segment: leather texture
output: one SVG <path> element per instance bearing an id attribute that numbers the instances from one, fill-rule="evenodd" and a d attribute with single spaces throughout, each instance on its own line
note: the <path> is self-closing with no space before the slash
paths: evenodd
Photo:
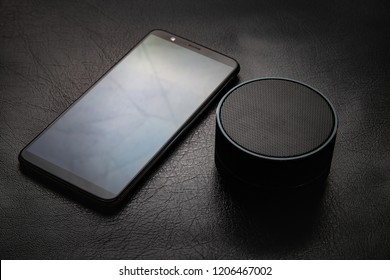
<path id="1" fill-rule="evenodd" d="M 0 4 L 0 259 L 388 259 L 390 255 L 390 30 L 389 6 L 387 1 L 186 1 L 107 1 L 99 0 L 61 1 L 57 0 L 21 1 L 2 0 Z M 252 193 L 221 178 L 214 164 L 215 103 L 145 179 L 120 210 L 111 214 L 102 214 L 56 191 L 51 187 L 22 173 L 17 158 L 20 150 L 62 112 L 148 32 L 153 29 L 164 29 L 234 57 L 241 66 L 238 82 L 260 77 L 284 77 L 300 81 L 317 89 L 329 98 L 335 106 L 340 122 L 330 174 L 321 192 L 313 196 L 299 195 L 276 197 L 262 193 Z"/>

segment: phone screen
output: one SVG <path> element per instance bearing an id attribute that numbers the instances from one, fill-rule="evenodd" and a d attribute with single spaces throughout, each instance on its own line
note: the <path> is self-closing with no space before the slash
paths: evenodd
<path id="1" fill-rule="evenodd" d="M 144 39 L 67 110 L 22 151 L 22 157 L 42 169 L 86 191 L 104 199 L 112 199 L 124 190 L 132 181 L 190 120 L 237 68 L 236 63 L 226 59 L 217 59 L 204 53 L 194 45 L 190 48 L 186 40 L 169 36 L 160 30 L 151 33 Z M 210 54 L 215 53 L 207 49 Z"/>

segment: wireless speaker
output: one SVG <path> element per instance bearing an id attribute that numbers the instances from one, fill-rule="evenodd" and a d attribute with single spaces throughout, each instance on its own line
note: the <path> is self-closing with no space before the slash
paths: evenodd
<path id="1" fill-rule="evenodd" d="M 302 83 L 292 80 L 277 78 L 265 78 L 252 80 L 238 85 L 226 94 L 219 103 L 216 115 L 217 120 L 216 125 L 215 160 L 218 171 L 226 178 L 235 182 L 258 189 L 279 190 L 293 189 L 322 181 L 328 176 L 330 169 L 338 125 L 338 119 L 334 108 L 326 97 L 314 89 Z"/>

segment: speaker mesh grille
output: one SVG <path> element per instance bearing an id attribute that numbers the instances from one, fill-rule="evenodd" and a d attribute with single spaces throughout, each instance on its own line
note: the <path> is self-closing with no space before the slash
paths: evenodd
<path id="1" fill-rule="evenodd" d="M 266 79 L 251 82 L 239 87 L 226 98 L 220 109 L 220 117 L 223 128 L 233 141 L 246 149 L 258 154 L 275 157 L 290 157 L 305 154 L 317 148 L 328 139 L 333 129 L 335 121 L 332 109 L 326 100 L 312 89 L 296 82 L 278 79 Z"/>

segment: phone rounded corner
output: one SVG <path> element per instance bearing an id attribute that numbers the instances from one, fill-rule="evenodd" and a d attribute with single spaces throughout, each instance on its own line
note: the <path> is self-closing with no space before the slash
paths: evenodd
<path id="1" fill-rule="evenodd" d="M 151 34 L 159 36 L 158 35 L 166 34 L 170 34 L 169 32 L 160 28 L 155 28 L 151 30 L 150 30 L 148 34 L 149 35 Z"/>
<path id="2" fill-rule="evenodd" d="M 98 200 L 104 205 L 108 205 L 106 206 L 117 204 L 117 202 L 121 200 L 120 197 L 120 193 L 119 195 L 115 195 L 113 192 L 112 195 L 108 196 L 103 196 L 105 197 L 100 196 L 96 199 Z"/>
<path id="3" fill-rule="evenodd" d="M 91 208 L 92 207 L 100 212 L 107 213 L 113 213 L 118 211 L 125 205 L 124 202 L 126 200 L 127 194 L 125 193 L 121 193 L 116 195 L 114 193 L 112 197 L 98 197 L 90 198 L 89 200 Z"/>
<path id="4" fill-rule="evenodd" d="M 23 155 L 24 153 L 25 148 L 23 148 L 18 154 L 17 158 L 18 158 L 19 163 L 20 163 L 25 160 Z"/>
<path id="5" fill-rule="evenodd" d="M 26 158 L 26 148 L 28 147 L 24 147 L 18 154 L 18 158 L 19 164 L 24 166 L 29 161 Z"/>
<path id="6" fill-rule="evenodd" d="M 240 72 L 241 68 L 241 67 L 238 61 L 234 58 L 229 56 L 228 58 L 231 60 L 232 64 L 231 66 L 232 66 L 234 70 L 233 69 L 233 74 L 237 75 Z"/>
<path id="7" fill-rule="evenodd" d="M 236 59 L 232 58 L 235 62 L 236 64 L 236 69 L 235 67 L 236 71 L 235 69 L 237 75 L 240 71 L 241 69 L 241 67 L 239 63 Z"/>

